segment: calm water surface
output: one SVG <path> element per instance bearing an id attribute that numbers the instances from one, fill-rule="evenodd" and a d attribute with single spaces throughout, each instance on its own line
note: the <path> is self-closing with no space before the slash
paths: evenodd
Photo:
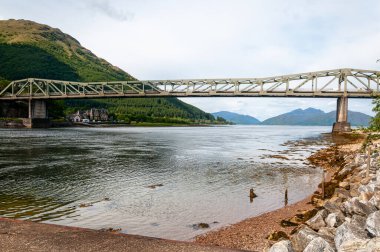
<path id="1" fill-rule="evenodd" d="M 305 158 L 329 142 L 320 138 L 320 133 L 329 132 L 331 127 L 259 126 L 225 126 L 221 127 L 153 128 L 76 128 L 40 130 L 0 129 L 0 216 L 97 229 L 104 228 L 121 228 L 124 233 L 144 235 L 165 238 L 187 240 L 197 235 L 283 206 L 284 190 L 288 187 L 290 203 L 300 200 L 314 191 L 321 178 L 321 170 L 308 165 Z M 201 222 L 210 223 L 210 229 L 198 230 L 192 225 Z M 248 196 L 250 188 L 254 188 L 258 197 L 251 203 Z M 148 186 L 163 184 L 153 189 Z"/>

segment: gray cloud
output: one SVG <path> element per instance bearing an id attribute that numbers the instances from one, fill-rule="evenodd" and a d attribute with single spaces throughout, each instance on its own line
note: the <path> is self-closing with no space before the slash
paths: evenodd
<path id="1" fill-rule="evenodd" d="M 258 0 L 195 0 L 189 1 L 167 0 L 41 0 L 0 0 L 0 17 L 5 18 L 18 18 L 29 19 L 56 27 L 72 35 L 97 55 L 120 67 L 140 79 L 224 78 L 243 77 L 261 77 L 346 67 L 369 69 L 379 69 L 380 64 L 375 62 L 380 56 L 380 1 L 374 0 L 361 1 L 353 0 L 295 0 L 291 1 L 275 0 L 262 1 Z M 279 100 L 275 98 L 188 98 L 184 100 L 209 112 L 227 110 L 252 115 L 262 119 L 298 108 L 316 107 L 328 112 L 335 109 L 335 99 L 304 99 L 288 98 Z M 350 109 L 371 114 L 372 105 L 370 100 L 350 99 L 349 104 Z M 133 13 L 138 13 L 135 18 Z"/>
<path id="2" fill-rule="evenodd" d="M 120 6 L 116 7 L 112 5 L 111 5 L 110 1 L 106 0 L 95 0 L 93 1 L 89 1 L 89 7 L 94 10 L 102 13 L 110 18 L 120 21 L 129 21 L 133 19 L 134 15 L 134 13 L 125 10 L 121 7 Z"/>

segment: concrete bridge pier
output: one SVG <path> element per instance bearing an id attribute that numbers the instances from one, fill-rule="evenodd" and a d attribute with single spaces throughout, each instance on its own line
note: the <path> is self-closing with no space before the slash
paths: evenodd
<path id="1" fill-rule="evenodd" d="M 333 126 L 332 132 L 335 133 L 340 133 L 349 132 L 351 131 L 351 127 L 349 122 L 348 121 L 348 97 L 342 96 L 337 99 L 336 119 L 336 121 Z"/>
<path id="2" fill-rule="evenodd" d="M 34 100 L 30 99 L 29 101 L 28 108 L 28 118 L 23 120 L 23 123 L 26 127 L 31 128 L 46 128 L 50 127 L 50 121 L 48 118 L 47 108 L 47 104 L 46 101 L 42 100 Z"/>

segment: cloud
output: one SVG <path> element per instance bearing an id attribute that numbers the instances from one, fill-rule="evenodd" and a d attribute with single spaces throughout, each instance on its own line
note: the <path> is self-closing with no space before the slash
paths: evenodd
<path id="1" fill-rule="evenodd" d="M 380 1 L 374 0 L 363 1 L 351 0 L 295 0 L 291 1 L 275 0 L 264 1 L 256 0 L 195 0 L 189 1 L 167 0 L 85 0 L 81 1 L 69 0 L 37 0 L 33 1 L 17 0 L 0 0 L 0 15 L 6 18 L 25 18 L 48 24 L 74 36 L 86 47 L 99 56 L 120 67 L 139 79 L 227 78 L 262 77 L 347 67 L 370 69 L 380 69 L 380 63 L 375 63 L 380 56 Z M 190 98 L 184 100 L 209 112 L 224 110 L 253 115 L 262 119 L 298 108 L 316 107 L 328 112 L 335 109 L 335 99 L 306 99 L 288 98 L 279 100 L 275 98 Z M 350 99 L 349 103 L 350 109 L 371 114 L 371 100 L 360 99 Z"/>
<path id="2" fill-rule="evenodd" d="M 109 0 L 91 0 L 88 2 L 88 6 L 92 9 L 96 11 L 100 12 L 104 14 L 110 18 L 114 19 L 118 21 L 129 21 L 133 19 L 134 15 L 132 12 L 126 11 L 121 8 L 123 8 L 122 6 L 118 6 L 117 8 L 112 5 L 111 4 Z"/>

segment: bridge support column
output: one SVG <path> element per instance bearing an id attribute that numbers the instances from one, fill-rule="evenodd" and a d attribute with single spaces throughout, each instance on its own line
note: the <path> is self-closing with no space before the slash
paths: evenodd
<path id="1" fill-rule="evenodd" d="M 351 127 L 347 117 L 348 117 L 348 97 L 339 97 L 337 100 L 336 119 L 336 121 L 333 126 L 333 133 L 338 133 L 349 132 L 351 131 Z"/>
<path id="2" fill-rule="evenodd" d="M 47 104 L 46 101 L 42 100 L 29 100 L 28 113 L 28 119 L 24 120 L 24 125 L 29 128 L 46 128 L 50 127 L 50 121 L 48 118 L 47 108 Z"/>

